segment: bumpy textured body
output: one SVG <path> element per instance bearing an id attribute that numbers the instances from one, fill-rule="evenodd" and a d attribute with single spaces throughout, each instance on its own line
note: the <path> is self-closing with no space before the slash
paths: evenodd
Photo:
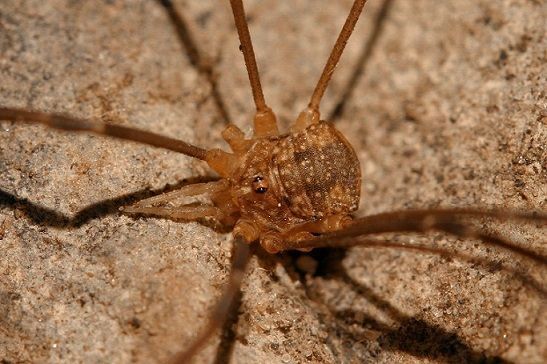
<path id="1" fill-rule="evenodd" d="M 331 123 L 321 122 L 310 125 L 301 131 L 281 136 L 260 138 L 255 140 L 243 151 L 234 150 L 238 165 L 231 176 L 227 176 L 230 186 L 232 200 L 240 215 L 240 220 L 252 222 L 260 232 L 259 237 L 262 244 L 264 235 L 277 235 L 279 239 L 275 245 L 288 241 L 294 241 L 294 235 L 297 231 L 302 238 L 328 230 L 324 225 L 348 220 L 350 214 L 359 207 L 361 176 L 360 166 L 355 152 L 343 135 Z M 269 246 L 267 250 L 282 250 Z"/>
<path id="2" fill-rule="evenodd" d="M 354 211 L 358 208 L 360 196 L 361 174 L 359 162 L 353 149 L 347 140 L 331 123 L 322 122 L 317 124 L 313 124 L 301 132 L 289 135 L 279 141 L 274 150 L 272 170 L 276 172 L 283 188 L 283 197 L 288 199 L 289 208 L 294 214 L 305 219 L 316 219 L 331 215 L 347 213 Z"/>

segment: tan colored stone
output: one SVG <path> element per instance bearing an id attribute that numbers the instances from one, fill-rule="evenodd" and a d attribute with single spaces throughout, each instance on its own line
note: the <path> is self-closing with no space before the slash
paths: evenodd
<path id="1" fill-rule="evenodd" d="M 0 359 L 9 362 L 92 363 L 163 362 L 201 328 L 227 274 L 231 246 L 229 236 L 193 222 L 184 224 L 150 218 L 131 218 L 118 214 L 116 198 L 210 173 L 202 163 L 168 152 L 93 136 L 65 134 L 43 128 L 0 122 Z M 475 206 L 546 210 L 547 154 L 544 5 L 538 1 L 398 1 L 394 3 L 378 45 L 338 125 L 357 150 L 363 168 L 362 214 L 414 207 Z M 547 338 L 545 303 L 546 269 L 509 253 L 485 248 L 477 241 L 462 241 L 439 235 L 421 237 L 398 235 L 393 240 L 454 246 L 468 255 L 488 259 L 490 265 L 394 250 L 351 249 L 342 260 L 339 251 L 319 255 L 318 276 L 299 279 L 292 256 L 274 257 L 257 250 L 246 279 L 232 356 L 231 363 L 266 363 L 457 362 L 499 357 L 512 362 L 540 363 L 545 357 Z M 0 9 L 0 105 L 56 111 L 152 130 L 208 147 L 219 146 L 222 123 L 210 98 L 210 86 L 189 63 L 159 3 L 155 1 L 29 1 L 5 2 Z M 352 1 L 272 1 L 245 1 L 267 101 L 278 114 L 284 129 L 305 105 Z M 254 108 L 227 1 L 176 1 L 210 58 L 218 58 L 219 87 L 235 124 L 249 126 Z M 380 2 L 371 0 L 323 102 L 323 116 L 328 115 L 354 66 Z M 545 230 L 515 224 L 499 227 L 504 235 L 545 255 Z M 95 204 L 93 217 L 70 229 L 61 229 L 62 216 L 72 216 Z M 195 362 L 215 362 L 220 338 L 215 337 Z M 502 266 L 518 270 L 522 276 L 506 271 Z"/>

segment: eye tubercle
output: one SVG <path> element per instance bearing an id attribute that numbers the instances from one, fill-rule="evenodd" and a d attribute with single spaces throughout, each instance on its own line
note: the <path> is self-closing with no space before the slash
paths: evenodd
<path id="1" fill-rule="evenodd" d="M 253 185 L 253 190 L 257 193 L 262 194 L 267 192 L 269 186 L 267 180 L 266 180 L 261 176 L 256 176 L 253 180 L 252 187 Z"/>

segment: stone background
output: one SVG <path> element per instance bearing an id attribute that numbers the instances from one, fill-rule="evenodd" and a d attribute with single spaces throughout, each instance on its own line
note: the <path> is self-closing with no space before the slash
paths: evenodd
<path id="1" fill-rule="evenodd" d="M 0 122 L 0 357 L 3 363 L 91 363 L 164 362 L 201 328 L 229 272 L 230 236 L 202 225 L 119 215 L 118 207 L 170 185 L 174 187 L 210 174 L 204 164 L 173 153 L 95 136 L 64 134 L 40 127 Z M 364 174 L 360 215 L 406 208 L 484 206 L 546 211 L 547 196 L 547 144 L 545 3 L 531 0 L 393 0 L 375 49 L 364 70 L 358 61 L 382 2 L 370 0 L 322 105 L 324 118 L 330 114 L 356 68 L 364 71 L 336 124 L 357 149 Z M 433 234 L 425 236 L 397 234 L 391 240 L 453 248 L 470 259 L 384 249 L 319 250 L 306 258 L 293 254 L 269 256 L 257 247 L 245 281 L 238 322 L 202 350 L 196 362 L 270 363 L 453 362 L 491 360 L 503 362 L 540 363 L 547 355 L 546 268 L 513 254 L 483 247 L 480 243 Z M 156 1 L 2 1 L 0 8 L 0 105 L 61 112 L 147 129 L 207 147 L 222 146 L 219 135 L 224 123 L 212 97 L 210 82 L 190 62 L 163 8 Z M 245 1 L 267 101 L 276 110 L 284 129 L 305 105 L 352 1 L 316 0 L 276 1 Z M 218 88 L 232 121 L 247 129 L 254 110 L 228 2 L 177 0 L 176 7 L 183 14 L 199 44 L 216 66 Z M 520 223 L 493 227 L 520 244 L 545 255 L 544 230 Z M 307 260 L 319 265 L 315 274 L 307 274 L 297 266 Z"/>

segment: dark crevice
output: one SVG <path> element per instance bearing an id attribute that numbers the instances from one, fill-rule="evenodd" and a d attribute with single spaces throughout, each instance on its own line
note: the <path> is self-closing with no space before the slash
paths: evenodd
<path id="1" fill-rule="evenodd" d="M 33 222 L 39 225 L 60 228 L 80 227 L 91 220 L 118 213 L 120 207 L 128 205 L 144 199 L 179 189 L 185 185 L 202 182 L 208 182 L 216 180 L 210 177 L 198 177 L 190 179 L 184 180 L 172 185 L 169 185 L 159 190 L 142 189 L 137 191 L 112 198 L 103 200 L 89 205 L 79 211 L 71 217 L 35 202 L 30 201 L 25 198 L 21 198 L 9 192 L 0 189 L 0 207 L 5 206 L 15 208 Z"/>
<path id="2" fill-rule="evenodd" d="M 220 343 L 218 345 L 214 362 L 216 364 L 222 364 L 231 362 L 232 355 L 234 346 L 237 340 L 237 326 L 239 319 L 239 312 L 242 302 L 242 295 L 241 290 L 235 296 L 229 311 L 229 313 L 221 329 Z"/>
<path id="3" fill-rule="evenodd" d="M 211 94 L 215 105 L 222 120 L 225 125 L 229 124 L 231 119 L 225 102 L 219 90 L 217 75 L 214 69 L 212 61 L 205 56 L 199 48 L 198 44 L 193 35 L 187 22 L 179 11 L 178 12 L 171 0 L 157 0 L 164 7 L 171 22 L 191 64 L 199 73 L 205 77 L 211 88 Z"/>
<path id="4" fill-rule="evenodd" d="M 547 289 L 544 283 L 537 280 L 532 276 L 526 273 L 525 269 L 505 264 L 502 260 L 494 259 L 490 259 L 487 257 L 477 257 L 449 249 L 437 246 L 427 246 L 415 244 L 395 243 L 389 242 L 384 240 L 367 238 L 367 240 L 356 238 L 363 242 L 363 246 L 355 245 L 360 248 L 385 249 L 408 251 L 413 252 L 417 254 L 436 255 L 441 257 L 448 261 L 457 260 L 468 263 L 470 266 L 481 267 L 486 272 L 492 273 L 498 271 L 503 271 L 508 273 L 521 282 L 528 288 L 534 291 L 543 298 L 547 298 Z M 318 263 L 317 268 L 313 275 L 321 277 L 329 277 L 335 269 L 343 271 L 343 267 L 334 268 L 333 261 L 337 262 L 343 260 L 347 248 L 316 248 L 309 253 L 305 253 L 294 251 L 289 253 L 295 262 L 299 257 L 305 255 L 310 257 Z M 302 283 L 304 283 L 305 272 L 298 271 Z"/>
<path id="5" fill-rule="evenodd" d="M 310 253 L 318 262 L 318 266 L 315 276 L 338 282 L 343 284 L 387 315 L 395 323 L 389 324 L 380 321 L 376 318 L 362 313 L 357 310 L 338 310 L 322 300 L 321 295 L 315 292 L 312 286 L 306 285 L 306 293 L 310 299 L 322 306 L 331 314 L 335 324 L 332 330 L 338 330 L 344 336 L 348 336 L 351 340 L 365 343 L 372 341 L 366 332 L 371 330 L 379 334 L 377 341 L 383 351 L 401 351 L 418 358 L 424 358 L 451 363 L 511 363 L 498 356 L 491 356 L 485 353 L 472 349 L 470 345 L 456 333 L 448 331 L 434 324 L 429 323 L 418 317 L 412 317 L 400 311 L 389 302 L 379 296 L 369 287 L 356 281 L 348 275 L 342 264 L 345 255 L 343 249 L 335 249 L 325 248 L 315 250 Z M 363 329 L 365 333 L 356 332 L 355 327 L 356 325 Z M 291 253 L 294 259 L 303 253 Z"/>
<path id="6" fill-rule="evenodd" d="M 326 120 L 333 121 L 338 119 L 343 115 L 345 108 L 353 94 L 359 80 L 363 77 L 368 63 L 373 53 L 378 40 L 383 30 L 386 18 L 393 3 L 393 0 L 384 0 L 376 18 L 373 27 L 372 34 L 367 39 L 364 45 L 357 62 L 347 84 L 340 95 L 339 100 L 334 107 Z"/>

